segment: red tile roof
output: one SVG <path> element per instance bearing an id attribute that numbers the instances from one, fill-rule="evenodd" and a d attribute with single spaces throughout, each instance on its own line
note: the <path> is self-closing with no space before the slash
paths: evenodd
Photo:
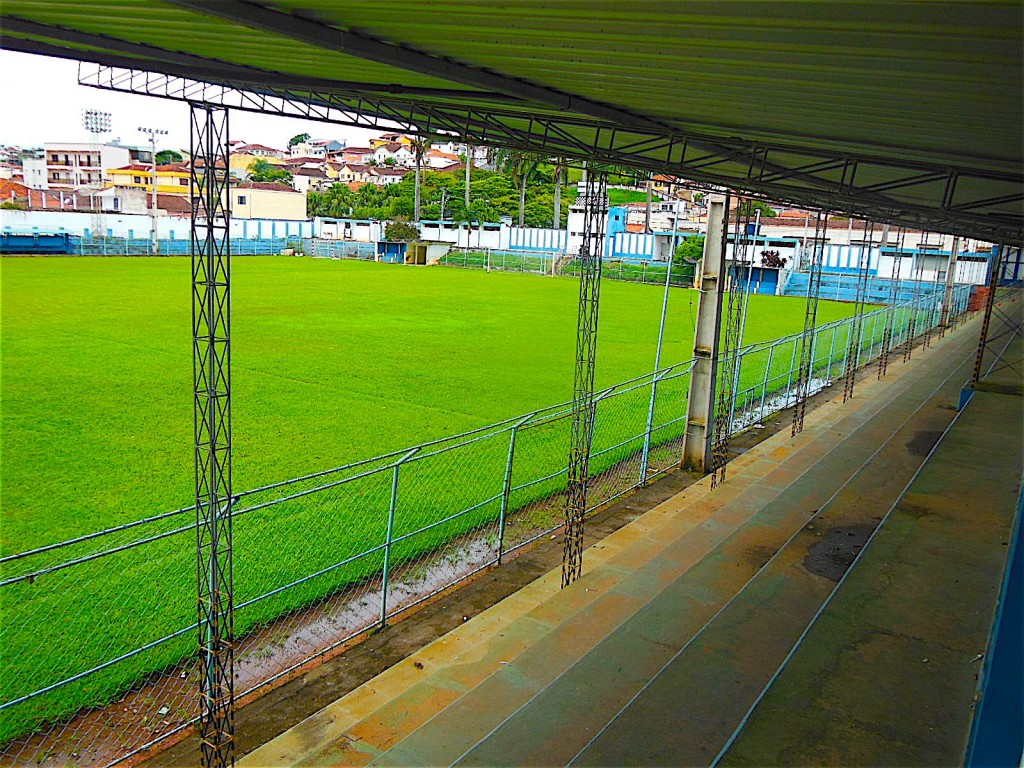
<path id="1" fill-rule="evenodd" d="M 189 162 L 174 163 L 157 165 L 157 172 L 189 172 Z M 135 163 L 112 170 L 129 171 L 136 171 L 151 172 L 152 166 L 148 164 L 141 164 Z M 201 166 L 203 161 L 198 161 L 196 166 Z"/>
<path id="2" fill-rule="evenodd" d="M 252 189 L 268 191 L 285 192 L 299 194 L 295 189 L 281 182 L 249 182 L 232 186 L 233 189 Z"/>
<path id="3" fill-rule="evenodd" d="M 246 150 L 261 150 L 273 152 L 279 152 L 279 150 L 257 143 L 251 144 L 244 144 L 234 147 L 233 151 L 240 153 L 245 153 Z"/>
<path id="4" fill-rule="evenodd" d="M 180 214 L 187 215 L 191 214 L 191 207 L 188 197 L 180 195 L 164 194 L 157 193 L 157 208 L 167 211 L 168 214 Z"/>
<path id="5" fill-rule="evenodd" d="M 28 187 L 22 184 L 5 179 L 0 179 L 0 198 L 3 200 L 9 200 L 13 191 L 15 197 L 25 197 L 28 192 Z"/>

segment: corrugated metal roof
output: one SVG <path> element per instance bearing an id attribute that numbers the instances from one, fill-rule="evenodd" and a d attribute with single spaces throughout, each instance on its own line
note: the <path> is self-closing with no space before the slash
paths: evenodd
<path id="1" fill-rule="evenodd" d="M 1019 238 L 1024 220 L 1024 4 L 1012 2 L 749 0 L 596 2 L 592 0 L 395 0 L 386 4 L 329 0 L 284 0 L 258 4 L 234 0 L 109 0 L 103 1 L 3 0 L 4 47 L 39 41 L 70 47 L 76 57 L 254 88 L 263 80 L 312 101 L 349 89 L 336 105 L 352 105 L 355 92 L 381 97 L 369 111 L 406 116 L 412 122 L 484 140 L 579 156 L 590 143 L 601 157 L 793 200 L 933 221 L 937 225 Z"/>

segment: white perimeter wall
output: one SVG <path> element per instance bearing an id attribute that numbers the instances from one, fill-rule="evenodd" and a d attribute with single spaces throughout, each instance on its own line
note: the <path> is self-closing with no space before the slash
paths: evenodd
<path id="1" fill-rule="evenodd" d="M 67 233 L 74 235 L 145 238 L 149 237 L 151 229 L 151 216 L 131 214 L 63 212 L 57 211 L 23 211 L 2 209 L 0 213 L 0 230 L 8 230 L 16 232 Z M 309 221 L 255 220 L 233 219 L 231 223 L 231 238 L 310 237 L 314 236 L 314 223 Z M 190 219 L 181 217 L 161 216 L 156 218 L 158 235 L 161 239 L 188 239 L 190 230 Z"/>

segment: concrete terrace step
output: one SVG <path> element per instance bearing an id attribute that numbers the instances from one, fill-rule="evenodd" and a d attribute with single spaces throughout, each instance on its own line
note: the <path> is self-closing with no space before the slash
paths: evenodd
<path id="1" fill-rule="evenodd" d="M 921 464 L 930 444 L 952 419 L 952 412 L 937 406 L 955 402 L 961 381 L 957 376 L 907 418 L 878 453 L 874 454 L 815 516 L 813 522 L 799 530 L 696 636 L 679 652 L 573 761 L 572 765 L 634 765 L 639 764 L 710 765 L 796 643 L 884 513 L 896 501 Z M 896 402 L 887 411 L 898 423 L 905 419 Z M 633 734 L 646 733 L 649 739 L 638 741 Z M 862 432 L 850 440 L 863 440 L 868 436 Z M 910 404 L 918 399 L 908 392 Z M 673 713 L 668 722 L 662 713 Z M 970 358 L 965 354 L 963 372 Z M 850 446 L 845 442 L 837 452 Z"/>
<path id="2" fill-rule="evenodd" d="M 862 396 L 844 406 L 829 403 L 808 415 L 805 431 L 795 438 L 778 434 L 730 464 L 728 482 L 712 494 L 707 477 L 586 551 L 583 578 L 566 590 L 560 590 L 560 573 L 552 572 L 412 656 L 243 759 L 239 765 L 449 764 L 459 760 L 550 764 L 570 761 L 701 628 L 746 585 L 828 498 L 829 492 L 808 479 L 810 469 L 844 483 L 872 456 L 868 445 L 885 438 L 886 428 L 874 419 L 883 407 L 905 400 L 919 402 L 922 395 L 911 371 L 942 364 L 925 353 L 888 381 L 861 384 Z M 618 682 L 610 691 L 587 686 L 586 682 L 610 677 Z M 531 724 L 530 739 L 518 738 L 515 724 Z M 835 446 L 858 432 L 862 438 L 837 452 Z M 564 739 L 566 722 L 578 723 L 573 740 Z"/>
<path id="3" fill-rule="evenodd" d="M 984 657 L 991 653 L 989 633 L 1007 559 L 1024 476 L 1024 401 L 1019 394 L 979 391 L 973 396 L 888 517 L 850 576 L 842 583 L 720 761 L 724 765 L 963 765 Z M 1010 716 L 997 726 L 994 742 L 1009 749 L 1001 757 L 989 756 L 980 765 L 1017 765 L 1020 758 L 1019 719 L 1015 754 Z M 993 383 L 1021 383 L 1020 368 L 1004 367 L 987 379 Z M 1011 336 L 1003 359 L 1019 361 L 1024 353 L 1024 339 Z M 1024 317 L 1021 306 L 1009 309 L 1018 324 Z M 1006 338 L 1005 328 L 992 330 L 991 338 Z M 1020 681 L 999 680 L 1012 690 Z M 1011 713 L 1013 705 L 1005 701 L 999 704 Z"/>

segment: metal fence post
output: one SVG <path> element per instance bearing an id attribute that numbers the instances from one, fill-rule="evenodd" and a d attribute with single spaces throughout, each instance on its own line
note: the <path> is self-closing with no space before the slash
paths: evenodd
<path id="1" fill-rule="evenodd" d="M 644 439 L 638 483 L 641 488 L 646 484 L 649 462 L 649 457 L 656 404 L 657 390 L 657 386 L 659 373 L 656 369 L 652 376 L 651 385 L 651 394 L 648 412 L 644 434 Z"/>
<path id="2" fill-rule="evenodd" d="M 832 330 L 829 355 L 828 364 L 826 371 L 826 381 L 831 382 L 832 380 L 832 372 L 834 361 L 834 353 L 835 343 L 838 326 L 833 326 Z"/>
<path id="3" fill-rule="evenodd" d="M 845 372 L 849 361 L 849 354 L 852 337 L 854 333 L 854 324 L 851 319 L 847 325 L 847 333 L 846 344 L 844 344 L 844 358 L 840 370 Z M 855 350 L 859 348 L 860 338 L 857 338 Z"/>
<path id="4" fill-rule="evenodd" d="M 793 374 L 796 364 L 798 345 L 797 341 L 795 338 L 792 343 L 793 345 L 791 360 L 787 377 L 786 396 L 785 402 L 788 404 L 792 389 Z"/>
<path id="5" fill-rule="evenodd" d="M 401 460 L 394 466 L 387 524 L 382 579 L 382 590 L 380 620 L 380 627 L 386 626 L 387 610 L 387 599 L 390 573 L 391 557 L 395 516 L 396 516 L 399 476 Z"/>
<path id="6" fill-rule="evenodd" d="M 511 484 L 513 472 L 515 449 L 518 430 L 535 416 L 536 411 L 514 425 L 511 430 L 509 446 L 503 484 L 503 488 L 500 511 L 497 559 L 497 564 L 501 566 L 502 562 L 507 517 L 510 502 Z"/>
<path id="7" fill-rule="evenodd" d="M 769 383 L 773 361 L 774 351 L 776 344 L 773 343 L 769 348 L 769 352 L 762 389 L 762 395 L 759 407 L 759 416 L 758 421 L 763 421 L 764 415 L 764 409 L 767 393 L 767 388 Z"/>
<path id="8" fill-rule="evenodd" d="M 742 349 L 737 350 L 734 377 L 733 378 L 733 391 L 730 404 L 729 421 L 726 434 L 730 436 L 733 434 L 736 409 L 736 405 L 739 397 L 739 386 L 742 368 L 743 360 L 746 353 Z"/>

